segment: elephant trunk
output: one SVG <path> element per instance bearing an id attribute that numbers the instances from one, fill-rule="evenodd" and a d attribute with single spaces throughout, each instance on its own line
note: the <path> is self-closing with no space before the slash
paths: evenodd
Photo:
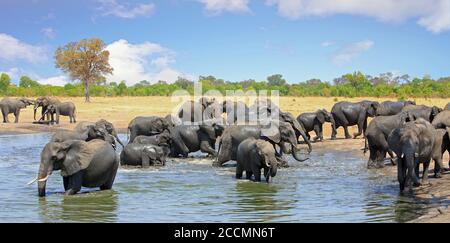
<path id="1" fill-rule="evenodd" d="M 115 132 L 114 130 L 113 135 L 117 141 L 122 147 L 123 148 L 124 148 L 124 144 L 122 142 L 119 138 L 117 132 Z"/>
<path id="2" fill-rule="evenodd" d="M 35 103 L 34 108 L 34 120 L 36 120 L 36 113 L 39 106 L 37 103 Z"/>
<path id="3" fill-rule="evenodd" d="M 38 193 L 39 197 L 45 197 L 46 193 L 46 184 L 48 177 L 51 173 L 53 169 L 53 167 L 50 163 L 46 162 L 41 162 L 39 169 L 38 176 Z"/>
<path id="4" fill-rule="evenodd" d="M 297 161 L 302 162 L 303 162 L 309 159 L 309 157 L 306 157 L 302 156 L 301 151 L 301 150 L 292 144 L 291 143 L 292 148 L 291 146 L 292 150 L 291 148 L 292 155 Z"/>
<path id="5" fill-rule="evenodd" d="M 306 135 L 305 130 L 301 124 L 300 126 L 300 123 L 296 120 L 294 118 L 294 127 L 300 134 L 306 143 L 307 143 L 308 147 L 308 153 L 311 153 L 312 149 L 312 146 L 309 140 Z"/>

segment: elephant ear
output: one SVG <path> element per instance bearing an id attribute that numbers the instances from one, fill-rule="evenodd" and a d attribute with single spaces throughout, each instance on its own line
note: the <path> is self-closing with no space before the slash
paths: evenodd
<path id="1" fill-rule="evenodd" d="M 218 137 L 216 137 L 216 132 L 213 126 L 207 125 L 199 125 L 200 130 L 206 134 L 207 134 L 207 135 L 210 139 L 214 140 Z"/>
<path id="2" fill-rule="evenodd" d="M 76 140 L 78 141 L 72 141 L 64 142 L 63 145 L 67 150 L 64 162 L 63 162 L 61 170 L 61 176 L 66 177 L 72 175 L 82 170 L 87 168 L 90 164 L 95 154 L 95 152 L 99 147 L 99 146 L 104 144 L 104 141 L 100 140 L 93 140 L 89 142 L 82 141 Z"/>
<path id="3" fill-rule="evenodd" d="M 320 109 L 317 113 L 317 118 L 320 124 L 323 124 L 325 121 L 325 115 L 323 111 L 321 110 Z"/>
<path id="4" fill-rule="evenodd" d="M 279 128 L 279 125 L 278 125 L 274 123 L 270 123 L 268 126 L 264 126 L 261 130 L 261 136 L 264 137 L 277 144 L 281 142 L 281 136 Z"/>

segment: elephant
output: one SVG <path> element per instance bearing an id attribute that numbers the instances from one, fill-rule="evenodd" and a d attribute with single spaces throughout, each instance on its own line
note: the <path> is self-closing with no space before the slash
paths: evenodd
<path id="1" fill-rule="evenodd" d="M 41 117 L 43 117 L 47 110 L 49 105 L 56 104 L 60 103 L 59 99 L 51 97 L 43 96 L 45 97 L 40 97 L 35 100 L 34 107 L 34 120 L 36 120 L 36 112 L 39 107 L 42 107 Z M 47 118 L 46 120 L 50 121 L 50 113 L 47 113 Z M 53 116 L 52 115 L 51 120 L 54 120 Z"/>
<path id="2" fill-rule="evenodd" d="M 80 191 L 82 186 L 90 188 L 100 187 L 100 190 L 107 190 L 112 188 L 119 164 L 117 156 L 111 144 L 102 140 L 95 139 L 88 142 L 79 140 L 70 140 L 63 142 L 48 142 L 41 153 L 41 159 L 38 174 L 29 184 L 38 181 L 38 195 L 43 198 L 46 194 L 46 184 L 49 177 L 54 170 L 60 170 L 63 181 L 65 191 L 65 195 L 73 195 Z"/>
<path id="3" fill-rule="evenodd" d="M 100 130 L 102 129 L 108 133 L 115 138 L 115 139 L 122 147 L 123 149 L 124 145 L 122 142 L 119 138 L 116 130 L 113 124 L 104 119 L 101 119 L 96 122 L 89 122 L 85 121 L 78 123 L 74 130 L 79 133 L 83 133 L 87 130 L 89 126 L 95 126 L 97 130 L 98 129 Z"/>
<path id="4" fill-rule="evenodd" d="M 8 115 L 12 113 L 14 114 L 15 118 L 15 123 L 18 123 L 19 120 L 20 110 L 27 107 L 29 105 L 35 104 L 34 103 L 34 101 L 26 98 L 10 99 L 12 98 L 5 98 L 0 101 L 0 107 L 3 117 L 3 122 L 5 123 L 9 123 Z"/>
<path id="5" fill-rule="evenodd" d="M 449 135 L 450 129 L 435 129 L 429 122 L 422 118 L 418 118 L 417 120 L 407 123 L 403 126 L 395 129 L 391 132 L 388 138 L 388 143 L 389 147 L 397 156 L 398 160 L 397 164 L 398 168 L 398 178 L 400 189 L 402 192 L 407 184 L 408 186 L 410 179 L 416 188 L 421 185 L 419 178 L 419 167 L 420 163 L 423 163 L 423 170 L 422 183 L 426 183 L 428 178 L 428 169 L 431 159 L 433 159 L 435 163 L 435 170 L 434 168 L 435 177 L 440 177 L 441 168 L 443 168 L 442 159 L 443 148 L 448 147 Z"/>
<path id="6" fill-rule="evenodd" d="M 227 100 L 222 103 L 223 108 L 223 112 L 227 114 L 227 124 L 231 125 L 242 124 L 242 123 L 247 124 L 249 121 L 249 113 L 250 111 L 248 107 L 245 103 L 240 101 L 236 102 L 234 102 L 230 100 Z"/>
<path id="7" fill-rule="evenodd" d="M 44 119 L 44 115 L 48 113 L 49 114 L 51 114 L 52 118 L 51 122 L 56 122 L 56 124 L 59 124 L 60 118 L 60 116 L 69 116 L 70 122 L 71 123 L 76 123 L 76 117 L 75 112 L 76 114 L 76 108 L 74 103 L 70 102 L 62 102 L 64 103 L 53 104 L 48 106 L 46 111 L 42 117 L 41 116 L 41 120 Z M 53 120 L 53 115 L 56 114 L 56 120 Z"/>
<path id="8" fill-rule="evenodd" d="M 275 150 L 271 143 L 261 139 L 257 139 L 252 137 L 246 139 L 240 143 L 237 149 L 237 160 L 236 175 L 236 179 L 241 179 L 244 171 L 246 172 L 246 178 L 250 180 L 253 174 L 254 176 L 254 181 L 261 182 L 261 169 L 264 169 L 264 175 L 267 183 L 269 183 L 272 177 L 276 177 L 278 161 L 275 156 Z"/>
<path id="9" fill-rule="evenodd" d="M 212 156 L 216 156 L 215 145 L 217 138 L 223 134 L 224 128 L 221 124 L 213 124 L 211 125 L 180 125 L 170 129 L 171 141 L 171 156 L 178 157 L 176 156 L 182 155 L 182 157 L 187 157 L 189 152 L 193 152 L 200 151 L 207 153 Z"/>
<path id="10" fill-rule="evenodd" d="M 432 124 L 437 130 L 439 128 L 444 129 L 450 127 L 450 110 L 444 110 L 434 117 Z M 450 148 L 447 149 L 447 150 L 450 156 Z M 450 164 L 450 157 L 449 159 L 449 166 Z"/>
<path id="11" fill-rule="evenodd" d="M 163 145 L 169 145 L 171 141 L 171 137 L 169 132 L 167 131 L 165 131 L 162 133 L 150 136 L 146 136 L 142 135 L 138 136 L 134 139 L 133 143 L 144 144 L 148 144 L 160 146 Z"/>
<path id="12" fill-rule="evenodd" d="M 448 103 L 447 104 L 444 108 L 444 110 L 450 110 L 450 102 Z"/>
<path id="13" fill-rule="evenodd" d="M 89 141 L 95 139 L 101 139 L 110 142 L 115 148 L 114 142 L 114 138 L 110 139 L 110 135 L 103 129 L 97 127 L 93 125 L 89 125 L 83 132 L 64 130 L 58 131 L 53 134 L 50 140 L 50 142 L 64 142 L 70 140 L 76 140 Z"/>
<path id="14" fill-rule="evenodd" d="M 141 166 L 145 168 L 151 165 L 158 166 L 164 166 L 166 161 L 167 156 L 170 151 L 167 146 L 158 146 L 149 144 L 128 143 L 122 151 L 120 155 L 120 164 L 123 165 L 137 166 Z"/>
<path id="15" fill-rule="evenodd" d="M 423 105 L 408 105 L 403 108 L 402 111 L 408 111 L 408 113 L 412 116 L 416 118 L 422 118 L 428 121 L 428 122 L 432 122 L 435 116 L 437 116 L 442 110 L 442 109 L 436 106 L 431 107 Z"/>
<path id="16" fill-rule="evenodd" d="M 295 132 L 296 136 L 296 138 L 299 138 L 301 136 L 304 140 L 308 147 L 308 153 L 311 153 L 312 149 L 312 146 L 310 140 L 306 134 L 305 130 L 306 130 L 301 123 L 299 123 L 297 119 L 296 120 L 292 114 L 290 114 L 292 113 L 279 111 L 279 115 L 278 119 L 283 122 L 289 123 L 291 125 Z"/>
<path id="17" fill-rule="evenodd" d="M 331 113 L 324 109 L 320 109 L 315 112 L 308 113 L 304 113 L 300 114 L 297 118 L 297 121 L 301 124 L 304 129 L 305 127 L 305 132 L 308 139 L 309 141 L 310 137 L 309 132 L 313 130 L 317 136 L 313 138 L 313 141 L 323 141 L 323 124 L 326 122 L 330 122 L 332 126 L 332 129 L 335 129 L 335 122 L 333 117 Z"/>
<path id="18" fill-rule="evenodd" d="M 195 122 L 196 123 L 200 123 L 204 120 L 213 119 L 211 118 L 216 117 L 215 112 L 221 112 L 220 106 L 215 106 L 215 108 L 210 109 L 206 112 L 204 112 L 208 107 L 216 103 L 214 98 L 201 97 L 198 102 L 192 101 L 188 101 L 183 104 L 180 108 L 178 112 L 178 116 L 185 125 Z"/>
<path id="19" fill-rule="evenodd" d="M 384 167 L 384 160 L 386 157 L 386 153 L 390 153 L 389 154 L 391 158 L 391 163 L 395 165 L 393 152 L 389 148 L 388 142 L 387 140 L 390 133 L 396 128 L 403 126 L 407 122 L 414 120 L 408 115 L 408 112 L 402 112 L 396 115 L 386 116 L 378 116 L 373 119 L 369 124 L 366 130 L 365 135 L 365 142 L 364 152 L 365 154 L 369 149 L 370 153 L 369 158 L 367 165 L 368 168 L 379 168 Z"/>
<path id="20" fill-rule="evenodd" d="M 220 140 L 217 160 L 214 161 L 214 165 L 221 165 L 230 160 L 237 160 L 237 149 L 240 143 L 246 139 L 252 137 L 258 139 L 264 139 L 270 142 L 274 148 L 277 144 L 283 152 L 288 152 L 288 143 L 291 147 L 291 153 L 296 160 L 301 162 L 308 159 L 301 158 L 296 135 L 290 123 L 277 120 L 270 123 L 269 126 L 261 125 L 233 125 L 226 128 L 223 133 Z M 277 153 L 277 157 L 279 158 L 282 156 Z"/>
<path id="21" fill-rule="evenodd" d="M 392 101 L 385 101 L 381 103 L 379 108 L 377 110 L 377 116 L 388 116 L 395 115 L 401 112 L 403 108 L 404 107 L 410 105 L 415 105 L 417 104 L 413 101 L 396 101 L 398 102 Z"/>
<path id="22" fill-rule="evenodd" d="M 358 125 L 358 133 L 353 134 L 353 138 L 356 138 L 365 132 L 367 125 L 367 118 L 376 116 L 379 105 L 379 102 L 370 101 L 364 100 L 366 101 L 357 102 L 355 103 L 344 101 L 336 103 L 332 108 L 331 112 L 335 121 L 335 128 L 332 132 L 332 139 L 336 138 L 337 130 L 341 125 L 344 129 L 346 139 L 350 139 L 351 137 L 348 131 L 348 126 Z"/>
<path id="23" fill-rule="evenodd" d="M 127 135 L 129 138 L 129 143 L 132 143 L 136 137 L 140 135 L 144 135 L 149 136 L 161 133 L 171 127 L 171 123 L 167 119 L 156 116 L 149 116 L 147 117 L 139 116 L 130 121 L 128 126 Z"/>

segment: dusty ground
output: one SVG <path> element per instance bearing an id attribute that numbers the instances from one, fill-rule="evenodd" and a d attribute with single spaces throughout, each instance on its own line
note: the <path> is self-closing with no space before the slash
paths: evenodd
<path id="1" fill-rule="evenodd" d="M 93 97 L 91 103 L 85 103 L 83 98 L 79 97 L 75 98 L 60 97 L 60 101 L 71 101 L 75 103 L 77 108 L 77 121 L 95 121 L 101 118 L 105 119 L 113 123 L 120 132 L 125 132 L 130 120 L 137 116 L 146 116 L 153 115 L 164 116 L 172 112 L 180 102 L 172 102 L 170 97 L 117 97 L 111 98 L 97 97 Z M 415 191 L 417 197 L 437 199 L 447 205 L 447 207 L 429 209 L 429 213 L 412 222 L 450 222 L 450 210 L 448 207 L 450 200 L 450 174 L 446 174 L 440 179 L 430 179 L 431 186 L 423 186 Z M 335 102 L 346 100 L 354 102 L 366 99 L 381 101 L 386 100 L 385 98 L 335 98 L 313 97 L 280 97 L 280 108 L 284 111 L 290 112 L 296 116 L 301 113 L 306 112 L 312 112 L 318 109 L 326 108 L 329 112 Z M 22 110 L 18 124 L 11 123 L 7 124 L 0 123 L 0 135 L 5 134 L 13 134 L 43 132 L 51 132 L 60 129 L 72 129 L 76 124 L 69 124 L 67 117 L 62 117 L 60 124 L 52 126 L 32 124 L 33 118 L 33 110 L 31 106 L 26 109 Z M 362 151 L 360 150 L 364 145 L 364 140 L 360 139 L 339 139 L 334 141 L 328 140 L 322 143 L 315 144 L 314 147 L 320 146 L 321 150 L 328 148 L 338 150 L 345 150 L 362 156 Z M 448 99 L 416 99 L 416 104 L 435 105 L 443 108 L 448 102 Z M 387 175 L 396 178 L 396 167 L 390 166 L 382 169 Z M 329 125 L 324 125 L 324 134 L 325 138 L 329 138 L 331 130 Z M 341 127 L 338 131 L 338 138 L 343 138 L 343 130 Z M 351 127 L 350 133 L 356 132 L 356 127 Z M 445 155 L 444 161 L 448 161 L 448 155 Z M 14 117 L 10 115 L 10 120 L 14 121 Z M 367 159 L 368 154 L 363 158 Z"/>

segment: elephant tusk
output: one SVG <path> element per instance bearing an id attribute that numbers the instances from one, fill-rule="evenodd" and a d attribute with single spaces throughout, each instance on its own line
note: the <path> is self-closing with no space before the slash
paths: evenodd
<path id="1" fill-rule="evenodd" d="M 29 182 L 28 181 L 27 185 L 30 185 L 37 181 L 38 177 L 37 176 Z"/>
<path id="2" fill-rule="evenodd" d="M 39 182 L 43 182 L 48 180 L 49 176 L 48 174 L 46 177 L 38 180 Z"/>

